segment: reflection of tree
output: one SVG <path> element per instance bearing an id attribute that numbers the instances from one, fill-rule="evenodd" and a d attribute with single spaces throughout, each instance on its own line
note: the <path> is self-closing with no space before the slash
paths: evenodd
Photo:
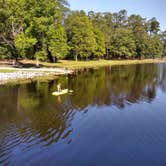
<path id="1" fill-rule="evenodd" d="M 160 65 L 159 68 L 159 73 L 157 73 L 161 76 L 157 78 L 159 79 L 158 80 L 162 90 L 166 92 L 166 67 L 165 63 L 164 63 Z"/>
<path id="2" fill-rule="evenodd" d="M 21 150 L 27 150 L 33 146 L 48 146 L 53 143 L 59 142 L 60 140 L 65 142 L 67 144 L 71 142 L 71 140 L 69 136 L 72 131 L 71 122 L 75 113 L 73 110 L 73 106 L 69 99 L 65 97 L 62 98 L 60 103 L 49 91 L 49 83 L 39 83 L 35 84 L 25 84 L 12 88 L 12 93 L 10 88 L 8 88 L 10 93 L 5 93 L 6 100 L 4 105 L 2 102 L 0 102 L 5 109 L 0 112 L 0 120 L 2 124 L 0 128 L 3 132 L 0 133 L 0 165 L 7 164 L 11 161 L 14 149 L 20 145 Z M 12 115 L 10 111 L 15 111 Z M 4 99 L 3 95 L 1 95 L 1 98 Z M 20 109 L 22 111 L 16 111 Z M 6 119 L 3 120 L 4 116 Z M 0 88 L 1 92 L 3 90 Z M 11 103 L 7 102 L 11 101 Z"/>
<path id="3" fill-rule="evenodd" d="M 109 105 L 114 104 L 120 107 L 124 107 L 126 103 L 135 103 L 141 100 L 145 100 L 149 102 L 155 98 L 156 92 L 156 87 L 158 83 L 153 79 L 159 77 L 158 72 L 158 66 L 153 64 L 147 65 L 140 65 L 122 66 L 118 66 L 110 68 L 108 67 L 101 70 L 98 70 L 92 73 L 90 72 L 86 73 L 82 73 L 76 76 L 76 78 L 71 78 L 70 83 L 71 85 L 75 85 L 74 90 L 76 92 L 71 99 L 73 103 L 76 103 L 77 107 L 83 108 L 90 104 L 105 105 Z"/>
<path id="4" fill-rule="evenodd" d="M 0 165 L 3 161 L 2 165 L 9 162 L 12 157 L 12 151 L 19 146 L 23 150 L 27 150 L 32 146 L 48 146 L 61 141 L 65 143 L 71 143 L 71 134 L 73 130 L 72 121 L 77 110 L 78 111 L 85 111 L 89 105 L 95 105 L 99 106 L 108 105 L 115 105 L 120 108 L 124 108 L 128 104 L 136 103 L 142 101 L 152 102 L 156 95 L 156 90 L 159 86 L 163 91 L 166 90 L 166 65 L 163 64 L 159 65 L 150 64 L 148 65 L 137 65 L 109 67 L 98 70 L 90 70 L 86 72 L 82 72 L 73 77 L 60 77 L 59 80 L 51 81 L 47 83 L 37 82 L 29 84 L 24 84 L 11 87 L 0 87 L 0 120 L 1 122 L 0 131 Z M 56 90 L 56 85 L 58 81 L 62 83 L 62 87 L 65 88 L 73 89 L 74 93 L 71 95 L 65 95 L 58 98 L 51 95 L 52 91 Z"/>
<path id="5" fill-rule="evenodd" d="M 39 139 L 38 143 L 44 142 L 46 146 L 54 142 L 58 142 L 60 140 L 58 139 L 63 139 L 63 137 L 67 137 L 67 135 L 69 135 L 72 130 L 70 127 L 70 122 L 73 117 L 73 110 L 72 112 L 73 107 L 71 103 L 67 102 L 68 100 L 62 99 L 61 102 L 63 103 L 58 103 L 60 102 L 48 92 L 49 88 L 49 84 L 43 83 L 39 85 L 34 87 L 33 89 L 37 88 L 43 90 L 41 94 L 41 92 L 37 95 L 33 96 L 34 102 L 36 104 L 32 104 L 31 110 L 28 111 L 27 108 L 26 104 L 22 107 L 26 114 L 26 115 L 30 120 L 30 127 L 33 131 L 32 132 L 38 135 Z M 27 98 L 31 99 L 32 97 L 28 96 L 25 100 L 27 100 Z"/>

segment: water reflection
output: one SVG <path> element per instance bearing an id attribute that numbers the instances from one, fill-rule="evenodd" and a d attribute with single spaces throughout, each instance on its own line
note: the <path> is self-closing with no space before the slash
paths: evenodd
<path id="1" fill-rule="evenodd" d="M 50 146 L 62 146 L 62 144 L 72 144 L 72 132 L 74 132 L 74 126 L 72 123 L 75 116 L 78 112 L 88 112 L 88 107 L 94 107 L 115 106 L 122 110 L 127 106 L 135 103 L 146 102 L 151 103 L 157 95 L 158 89 L 166 93 L 166 64 L 150 64 L 148 65 L 138 65 L 124 66 L 108 67 L 98 70 L 89 70 L 86 72 L 80 72 L 78 75 L 66 77 L 60 77 L 58 80 L 51 81 L 47 83 L 38 82 L 13 86 L 0 86 L 0 123 L 1 121 L 0 130 L 0 165 L 7 165 L 13 163 L 14 160 L 18 159 L 19 155 L 23 152 L 27 153 L 36 151 L 40 148 L 44 148 Z M 67 95 L 56 97 L 51 95 L 51 92 L 55 90 L 56 88 L 57 81 L 61 82 L 63 87 L 66 88 L 73 89 L 75 92 L 71 95 Z"/>
<path id="2" fill-rule="evenodd" d="M 102 70 L 100 70 L 82 73 L 76 76 L 76 78 L 71 78 L 69 82 L 69 86 L 79 93 L 74 94 L 71 99 L 76 104 L 78 108 L 83 108 L 90 104 L 99 106 L 106 105 L 115 105 L 121 108 L 125 107 L 125 104 L 130 103 L 136 103 L 144 100 L 150 103 L 155 98 L 156 94 L 156 89 L 160 87 L 164 91 L 165 82 L 166 76 L 165 77 L 166 65 L 164 64 L 156 65 L 150 64 L 152 65 L 140 65 L 124 66 L 108 67 Z"/>

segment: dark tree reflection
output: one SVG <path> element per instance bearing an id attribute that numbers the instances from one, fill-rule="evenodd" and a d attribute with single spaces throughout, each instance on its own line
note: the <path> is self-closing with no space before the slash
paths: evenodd
<path id="1" fill-rule="evenodd" d="M 114 105 L 121 109 L 125 108 L 129 104 L 138 103 L 144 101 L 152 103 L 156 96 L 159 87 L 164 93 L 166 90 L 166 64 L 149 64 L 147 65 L 138 65 L 124 66 L 108 67 L 97 70 L 89 70 L 84 72 L 80 72 L 76 76 L 61 77 L 57 80 L 43 83 L 44 82 L 36 82 L 29 84 L 24 84 L 13 86 L 0 86 L 0 120 L 1 124 L 0 129 L 0 165 L 10 164 L 9 163 L 12 157 L 12 152 L 16 147 L 20 146 L 22 151 L 25 151 L 34 146 L 44 147 L 59 143 L 60 141 L 66 144 L 70 144 L 72 141 L 72 134 L 73 130 L 72 123 L 75 114 L 82 111 L 87 112 L 88 110 L 88 106 L 109 106 Z M 56 97 L 51 95 L 51 92 L 56 90 L 57 81 L 62 83 L 62 88 L 74 89 L 74 93 L 71 95 L 67 95 Z M 3 155 L 7 153 L 9 155 Z"/>

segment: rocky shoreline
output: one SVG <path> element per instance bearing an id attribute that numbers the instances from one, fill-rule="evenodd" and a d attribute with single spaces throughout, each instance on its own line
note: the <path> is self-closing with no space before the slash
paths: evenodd
<path id="1" fill-rule="evenodd" d="M 1 69 L 0 76 L 0 84 L 4 84 L 10 82 L 20 80 L 25 80 L 32 79 L 36 77 L 43 77 L 43 78 L 48 76 L 52 77 L 51 76 L 63 75 L 72 74 L 73 71 L 72 70 L 62 69 L 56 69 L 52 68 L 48 69 L 48 68 L 43 69 L 45 68 L 39 69 L 18 69 L 11 71 L 7 72 L 3 72 L 4 69 L 7 70 L 10 68 L 0 68 Z"/>

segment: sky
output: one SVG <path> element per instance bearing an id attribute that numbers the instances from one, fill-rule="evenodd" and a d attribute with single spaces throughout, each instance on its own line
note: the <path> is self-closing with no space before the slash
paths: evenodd
<path id="1" fill-rule="evenodd" d="M 151 17 L 156 17 L 159 22 L 160 22 L 160 26 L 162 30 L 166 30 L 166 0 L 68 0 L 71 9 L 74 10 L 84 10 L 87 12 L 92 10 L 98 12 L 117 12 L 122 9 L 126 9 L 127 10 L 129 15 L 132 14 L 139 14 L 143 17 L 145 17 L 148 19 L 153 18 Z"/>

